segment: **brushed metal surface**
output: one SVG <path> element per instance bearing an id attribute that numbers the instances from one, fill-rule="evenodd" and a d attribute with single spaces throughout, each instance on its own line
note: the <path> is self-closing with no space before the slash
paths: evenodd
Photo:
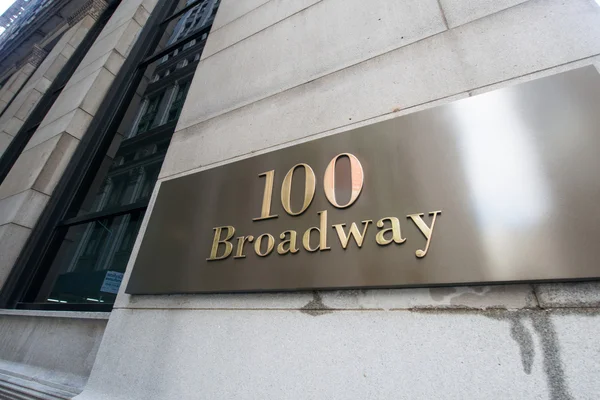
<path id="1" fill-rule="evenodd" d="M 151 294 L 291 290 L 301 289 L 417 286 L 493 282 L 590 279 L 600 277 L 600 75 L 592 66 L 477 96 L 255 157 L 162 183 L 126 292 L 132 294 Z M 246 259 L 229 259 L 207 262 L 213 239 L 214 227 L 233 225 L 237 236 L 271 233 L 279 244 L 281 231 L 297 230 L 299 253 L 280 255 L 275 251 L 266 257 L 258 257 L 249 243 L 245 249 Z M 355 154 L 364 168 L 364 186 L 356 202 L 343 210 L 330 205 L 323 190 L 323 175 L 332 158 L 345 152 Z M 305 162 L 316 172 L 316 194 L 308 210 L 299 216 L 289 216 L 280 203 L 282 181 L 289 168 Z M 319 226 L 319 210 L 328 213 L 327 251 L 307 252 L 302 246 L 302 235 L 307 228 Z M 405 243 L 380 246 L 375 242 L 376 222 L 382 217 L 399 217 Z M 344 251 L 332 224 L 356 222 L 361 231 L 363 220 L 371 220 L 362 249 L 353 240 Z M 426 238 L 407 215 L 424 212 L 423 220 L 430 226 L 429 212 L 439 210 L 428 254 L 418 259 L 414 252 L 425 247 Z M 275 169 L 271 212 L 278 218 L 252 221 L 261 215 L 265 177 L 258 174 Z M 339 162 L 336 173 L 337 195 L 341 204 L 350 198 L 349 162 Z M 293 176 L 292 207 L 299 210 L 304 199 L 302 170 Z"/>

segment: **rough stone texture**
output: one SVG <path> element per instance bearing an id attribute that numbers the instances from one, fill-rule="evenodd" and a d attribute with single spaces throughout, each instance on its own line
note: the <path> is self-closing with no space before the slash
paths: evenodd
<path id="1" fill-rule="evenodd" d="M 571 307 L 587 307 L 600 308 L 600 282 L 595 281 L 591 282 L 542 284 L 534 285 L 535 292 L 539 301 L 540 306 L 544 308 Z"/>
<path id="2" fill-rule="evenodd" d="M 524 2 L 528 0 L 480 0 L 476 1 L 466 0 L 440 0 L 440 4 L 450 28 L 455 27 L 506 9 Z"/>
<path id="3" fill-rule="evenodd" d="M 186 106 L 196 109 L 194 115 L 182 113 L 178 126 L 186 127 L 215 116 L 352 65 L 443 31 L 445 27 L 437 0 L 408 0 L 400 2 L 391 2 L 387 0 L 371 0 L 367 8 L 363 0 L 328 0 L 316 4 L 246 39 L 243 46 L 231 47 L 204 60 L 192 85 L 198 90 L 191 90 L 186 100 Z M 201 96 L 200 92 L 211 93 L 211 96 Z"/>
<path id="4" fill-rule="evenodd" d="M 557 375 L 555 380 L 550 384 L 553 395 L 552 399 L 569 398 L 560 396 L 564 393 L 570 394 L 572 399 L 587 399 L 592 400 L 597 398 L 600 391 L 600 380 L 592 378 L 600 369 L 600 347 L 597 334 L 600 317 L 598 310 L 576 310 L 551 313 L 550 321 L 548 325 L 549 337 L 554 339 L 554 346 L 547 346 L 560 354 L 563 368 L 547 369 L 553 374 Z M 566 378 L 561 380 L 559 375 L 561 371 Z"/>
<path id="5" fill-rule="evenodd" d="M 563 366 L 560 360 L 583 356 L 581 346 L 570 350 L 568 355 L 557 343 L 556 325 L 561 329 L 566 317 L 535 311 L 492 311 L 478 312 L 429 310 L 416 312 L 406 311 L 339 311 L 311 315 L 301 311 L 116 310 L 111 317 L 105 341 L 111 345 L 101 347 L 92 376 L 85 391 L 76 399 L 173 399 L 193 397 L 194 393 L 201 393 L 207 398 L 229 398 L 252 399 L 260 398 L 317 399 L 394 398 L 429 399 L 437 398 L 452 399 L 479 398 L 568 399 L 570 394 L 579 391 L 588 399 L 598 383 L 589 383 L 582 390 L 578 388 L 577 375 L 566 374 L 573 363 Z M 586 331 L 571 329 L 568 334 L 574 344 L 577 338 L 589 338 L 598 327 L 600 318 L 576 315 L 574 322 L 585 325 Z M 586 339 L 588 369 L 578 368 L 586 377 L 598 373 L 598 341 Z"/>
<path id="6" fill-rule="evenodd" d="M 82 390 L 89 374 L 106 325 L 106 320 L 85 318 L 85 314 L 75 318 L 44 317 L 27 315 L 0 315 L 0 386 L 5 386 L 6 381 L 22 385 L 28 380 L 34 382 L 26 385 L 35 387 L 35 383 L 57 390 L 76 394 Z M 25 382 L 18 382 L 19 378 Z"/>
<path id="7" fill-rule="evenodd" d="M 322 0 L 299 0 L 291 2 L 286 0 L 272 0 L 233 21 L 226 26 L 212 31 L 210 35 L 210 39 L 207 43 L 202 54 L 202 60 L 272 25 L 321 1 Z"/>

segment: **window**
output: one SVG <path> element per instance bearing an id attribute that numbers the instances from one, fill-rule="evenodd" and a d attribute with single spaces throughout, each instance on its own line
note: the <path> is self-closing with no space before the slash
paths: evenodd
<path id="1" fill-rule="evenodd" d="M 190 86 L 190 81 L 187 81 L 179 86 L 177 89 L 175 98 L 170 107 L 168 117 L 168 121 L 173 121 L 178 119 L 186 97 Z"/>
<path id="2" fill-rule="evenodd" d="M 3 290 L 0 306 L 36 309 L 111 310 L 141 223 L 187 94 L 195 68 L 175 70 L 177 63 L 188 62 L 189 55 L 175 53 L 171 44 L 174 36 L 180 34 L 177 28 L 185 25 L 184 17 L 204 4 L 211 4 L 211 0 L 201 1 L 184 1 L 160 0 L 125 63 L 108 92 L 56 190 L 56 194 L 42 216 L 43 224 L 38 224 L 18 264 L 18 269 L 9 279 L 10 292 Z M 209 32 L 210 25 L 182 37 L 177 47 L 191 43 Z M 160 67 L 167 59 L 173 63 Z M 169 79 L 155 79 L 170 74 Z M 158 43 L 167 43 L 161 49 Z"/>
<path id="3" fill-rule="evenodd" d="M 143 114 L 140 119 L 137 125 L 136 134 L 139 134 L 147 131 L 153 127 L 157 126 L 160 122 L 159 107 L 161 103 L 164 96 L 164 91 L 159 94 L 154 95 L 145 101 L 145 107 L 143 107 Z"/>

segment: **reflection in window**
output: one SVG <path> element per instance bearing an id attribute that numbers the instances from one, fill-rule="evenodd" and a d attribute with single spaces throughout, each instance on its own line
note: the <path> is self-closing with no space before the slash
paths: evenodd
<path id="1" fill-rule="evenodd" d="M 158 94 L 151 97 L 145 101 L 145 108 L 143 108 L 143 113 L 137 125 L 136 133 L 139 134 L 147 131 L 151 128 L 159 124 L 159 118 L 157 118 L 160 104 L 164 96 L 164 91 Z"/>
<path id="2" fill-rule="evenodd" d="M 188 92 L 190 84 L 190 81 L 187 81 L 179 86 L 177 89 L 177 93 L 173 101 L 169 110 L 168 119 L 169 122 L 178 119 L 180 114 L 183 107 L 184 102 Z"/>

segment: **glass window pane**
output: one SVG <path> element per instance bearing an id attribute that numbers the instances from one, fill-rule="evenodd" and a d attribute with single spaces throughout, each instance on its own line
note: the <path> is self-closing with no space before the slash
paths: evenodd
<path id="1" fill-rule="evenodd" d="M 129 214 L 108 218 L 85 224 L 78 225 L 69 228 L 52 266 L 51 273 L 47 277 L 38 298 L 38 302 L 85 303 L 114 302 L 118 288 L 124 272 L 144 213 L 137 212 Z"/>

